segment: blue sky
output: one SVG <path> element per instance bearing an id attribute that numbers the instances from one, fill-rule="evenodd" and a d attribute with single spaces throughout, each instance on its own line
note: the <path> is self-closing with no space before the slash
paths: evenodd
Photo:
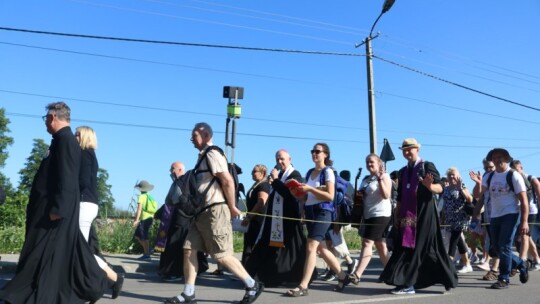
<path id="1" fill-rule="evenodd" d="M 72 126 L 89 125 L 96 130 L 99 142 L 98 157 L 101 167 L 108 170 L 117 208 L 126 209 L 134 193 L 133 187 L 137 180 L 145 179 L 155 185 L 154 195 L 162 202 L 170 183 L 168 171 L 171 161 L 180 160 L 193 167 L 197 153 L 189 141 L 191 129 L 196 122 L 205 121 L 215 127 L 215 143 L 223 147 L 227 100 L 222 98 L 223 85 L 241 86 L 245 88 L 241 119 L 237 121 L 237 144 L 233 159 L 245 170 L 240 180 L 250 187 L 250 169 L 259 162 L 273 168 L 275 151 L 283 147 L 290 151 L 295 166 L 303 173 L 313 166 L 309 151 L 317 141 L 328 142 L 337 170 L 348 169 L 355 174 L 369 152 L 366 70 L 366 57 L 302 54 L 128 42 L 43 35 L 0 30 L 0 106 L 5 108 L 15 142 L 9 149 L 10 156 L 3 171 L 15 185 L 19 180 L 18 174 L 30 152 L 33 138 L 51 139 L 41 119 L 46 103 L 65 100 L 72 109 Z M 388 162 L 388 170 L 396 170 L 405 163 L 398 148 L 405 137 L 416 137 L 422 145 L 420 156 L 435 163 L 442 174 L 449 166 L 457 166 L 466 177 L 468 170 L 481 170 L 481 160 L 492 147 L 505 146 L 514 157 L 522 160 L 526 171 L 540 175 L 540 148 L 539 123 L 540 71 L 538 30 L 540 26 L 540 2 L 533 0 L 515 2 L 471 1 L 398 1 L 381 19 L 374 30 L 381 35 L 373 41 L 374 55 L 397 64 L 377 59 L 373 61 L 375 85 L 378 153 L 385 137 L 391 144 L 397 161 Z M 0 1 L 0 27 L 123 38 L 365 55 L 364 47 L 355 48 L 367 35 L 381 9 L 383 1 L 205 1 L 191 0 L 59 1 Z M 403 67 L 410 67 L 422 73 L 413 72 Z"/>

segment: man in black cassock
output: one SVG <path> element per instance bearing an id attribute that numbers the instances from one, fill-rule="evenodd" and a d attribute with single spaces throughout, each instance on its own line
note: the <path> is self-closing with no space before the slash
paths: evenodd
<path id="1" fill-rule="evenodd" d="M 53 137 L 48 154 L 42 161 L 33 181 L 27 211 L 25 240 L 17 267 L 15 276 L 0 292 L 0 298 L 9 303 L 81 303 L 89 301 L 93 302 L 101 298 L 108 284 L 105 272 L 100 268 L 79 228 L 79 212 L 80 198 L 78 181 L 80 166 L 81 150 L 70 128 L 70 109 L 63 101 L 46 105 L 47 114 L 43 117 L 48 131 Z"/>

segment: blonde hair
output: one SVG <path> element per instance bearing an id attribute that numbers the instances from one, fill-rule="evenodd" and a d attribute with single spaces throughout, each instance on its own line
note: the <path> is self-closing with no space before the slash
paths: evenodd
<path id="1" fill-rule="evenodd" d="M 265 165 L 261 164 L 256 164 L 258 165 L 255 165 L 253 169 L 256 170 L 260 171 L 264 177 L 265 176 L 267 175 L 267 167 Z"/>
<path id="2" fill-rule="evenodd" d="M 96 150 L 98 145 L 97 142 L 97 138 L 94 130 L 91 128 L 87 126 L 81 126 L 76 128 L 76 132 L 79 133 L 79 142 L 81 149 L 85 150 L 88 149 L 92 149 Z"/>
<path id="3" fill-rule="evenodd" d="M 456 177 L 459 178 L 461 177 L 460 174 L 459 170 L 455 167 L 450 167 L 446 172 L 446 174 L 447 178 L 449 174 L 453 172 Z"/>

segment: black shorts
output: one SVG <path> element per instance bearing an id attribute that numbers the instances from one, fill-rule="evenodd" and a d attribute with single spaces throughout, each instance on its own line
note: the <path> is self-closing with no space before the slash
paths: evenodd
<path id="1" fill-rule="evenodd" d="M 373 217 L 368 219 L 364 219 L 364 223 L 365 225 L 361 236 L 366 239 L 376 241 L 380 240 L 384 238 L 384 234 L 387 227 L 390 222 L 391 217 Z"/>
<path id="2" fill-rule="evenodd" d="M 141 221 L 137 227 L 135 231 L 135 232 L 134 236 L 142 240 L 148 240 L 148 233 L 151 226 L 152 226 L 153 220 L 152 218 L 148 218 L 148 219 Z"/>

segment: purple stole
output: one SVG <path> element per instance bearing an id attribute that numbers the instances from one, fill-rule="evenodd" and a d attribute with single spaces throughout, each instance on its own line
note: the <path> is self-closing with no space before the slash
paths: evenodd
<path id="1" fill-rule="evenodd" d="M 416 242 L 417 205 L 417 189 L 419 184 L 418 175 L 419 168 L 422 166 L 422 160 L 418 159 L 411 170 L 409 166 L 405 167 L 401 176 L 402 187 L 401 188 L 400 215 L 399 213 L 400 223 L 400 230 L 402 237 L 402 247 L 411 248 L 415 248 Z"/>
<path id="2" fill-rule="evenodd" d="M 158 232 L 156 238 L 154 250 L 157 252 L 163 252 L 165 248 L 167 240 L 168 235 L 168 230 L 171 223 L 172 215 L 173 209 L 174 211 L 174 206 L 166 204 L 163 207 L 162 213 L 160 219 L 160 224 L 158 228 Z"/>

